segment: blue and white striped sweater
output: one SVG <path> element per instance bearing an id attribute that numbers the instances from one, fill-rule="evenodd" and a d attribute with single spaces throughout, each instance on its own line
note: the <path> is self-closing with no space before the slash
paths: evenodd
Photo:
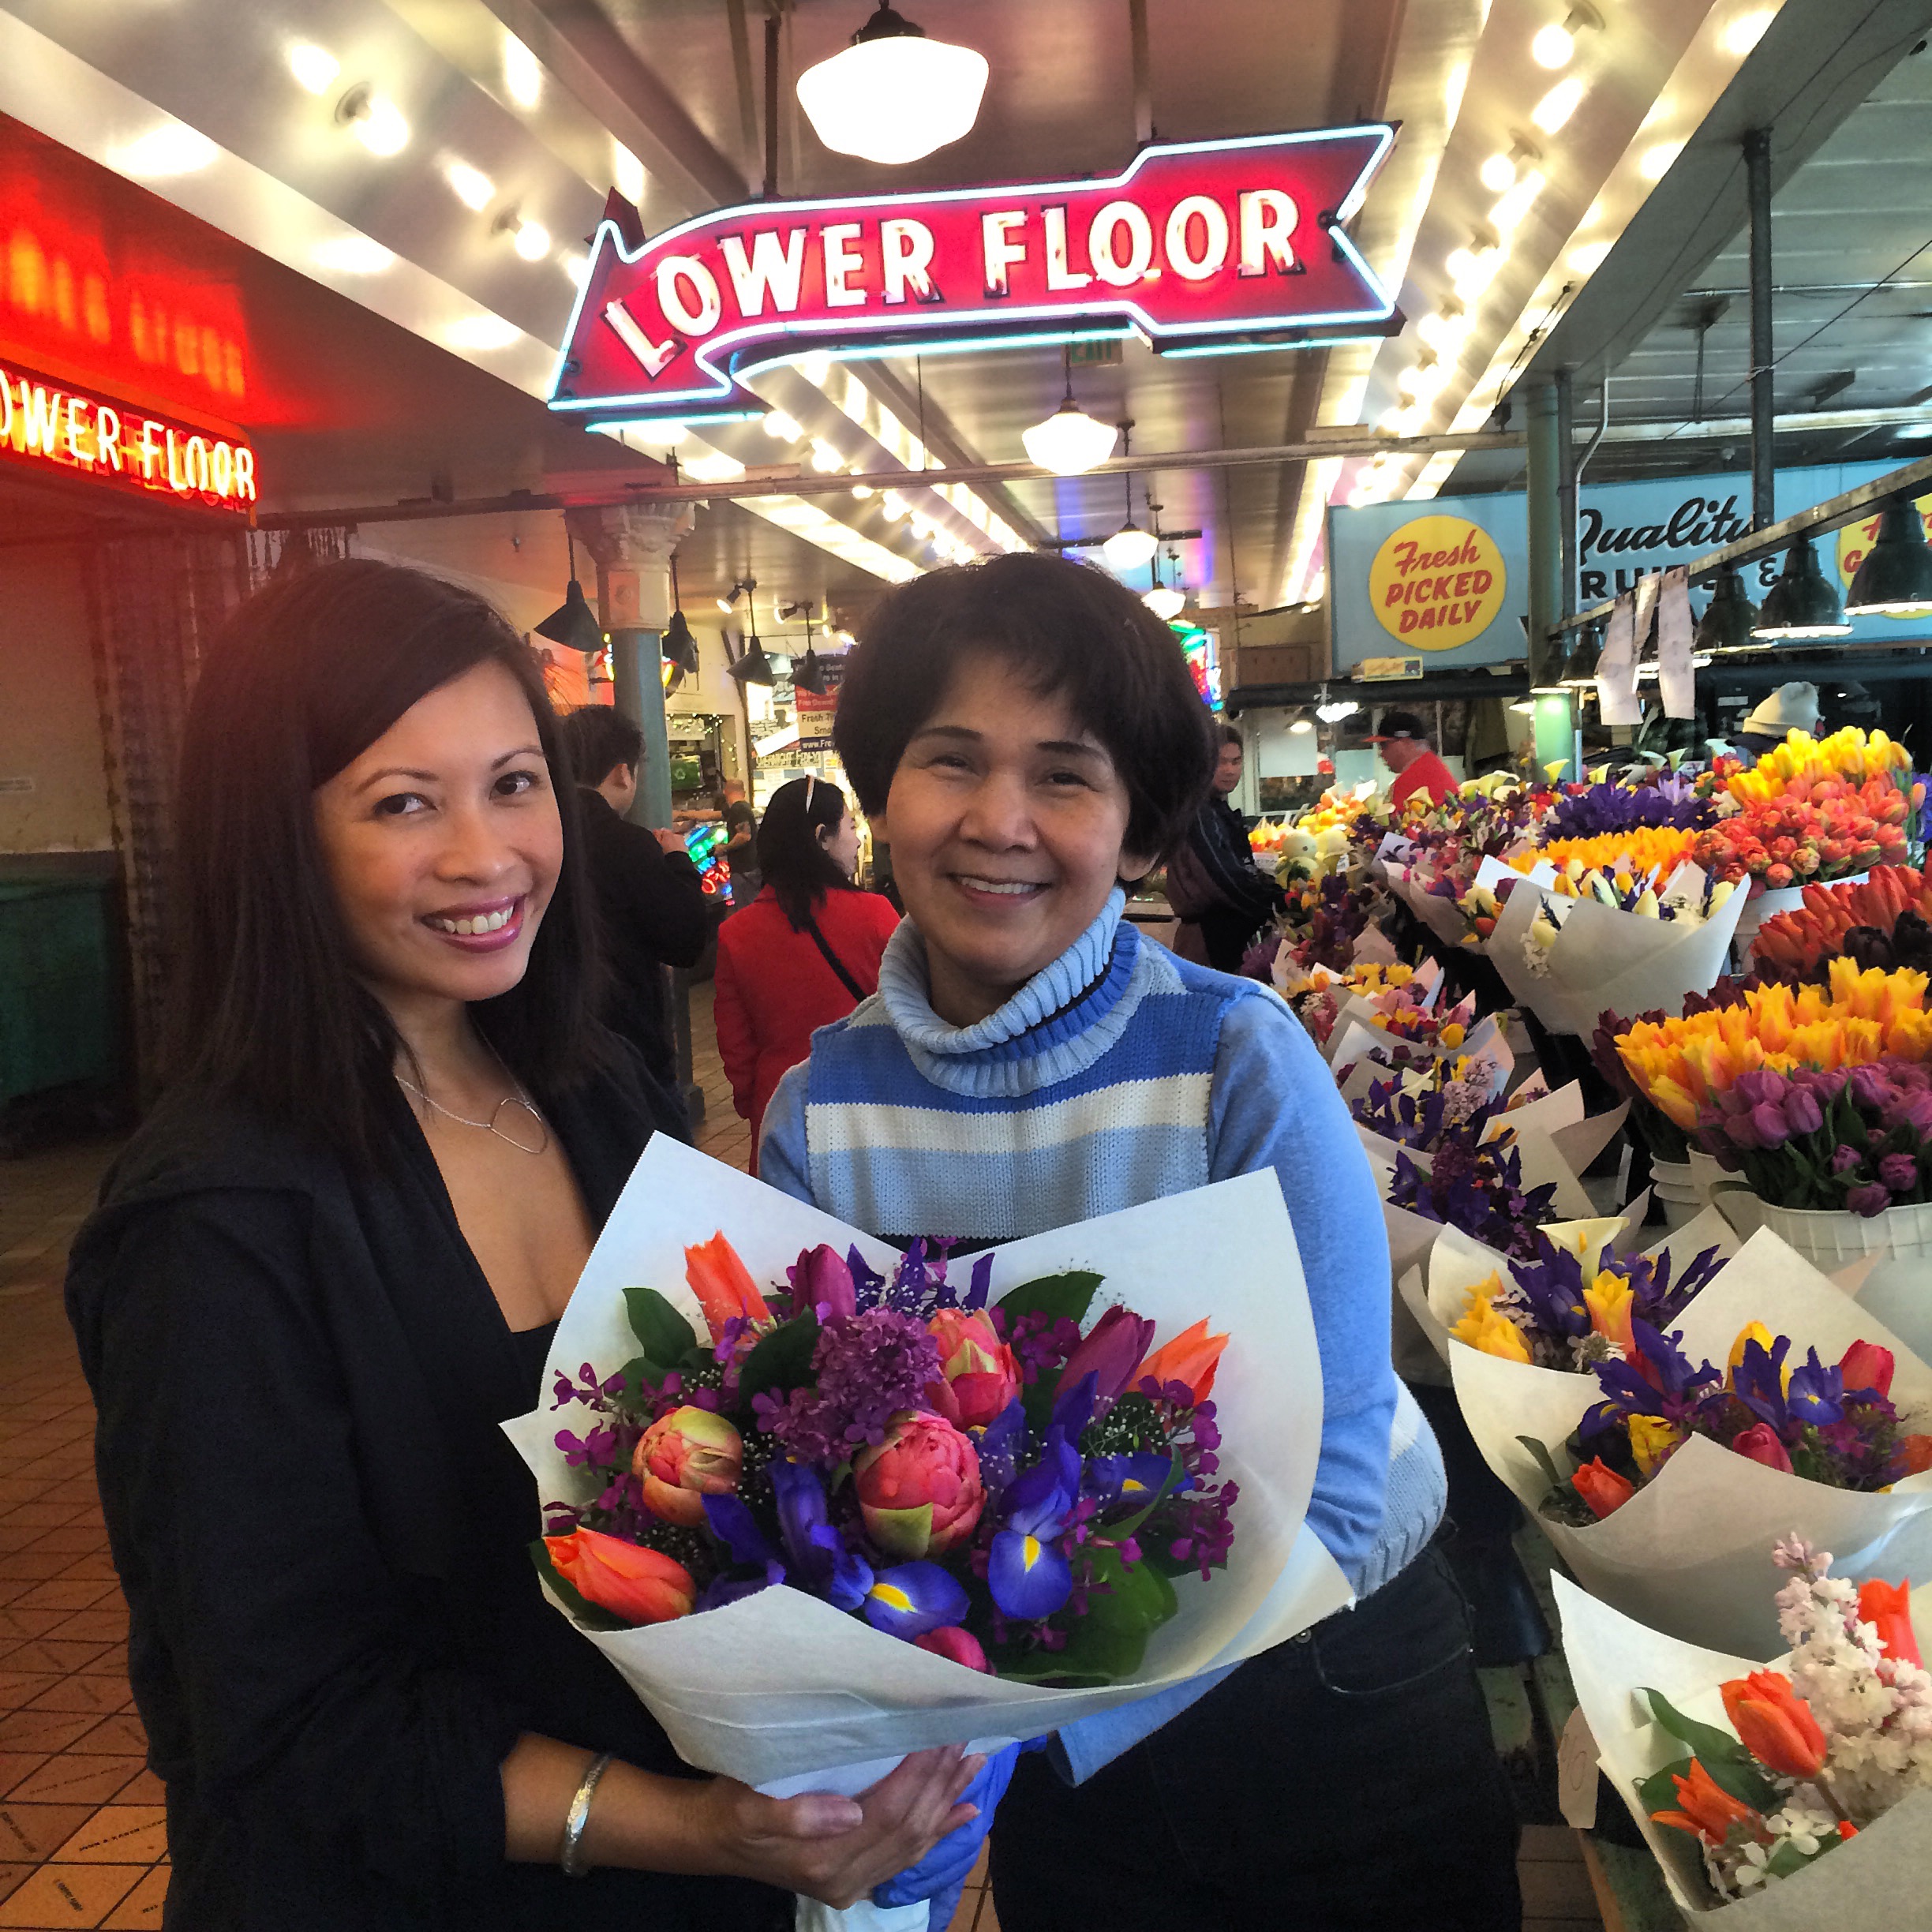
<path id="1" fill-rule="evenodd" d="M 814 1037 L 811 1061 L 784 1076 L 767 1112 L 759 1166 L 766 1181 L 852 1223 L 902 1241 L 922 1234 L 980 1242 L 1018 1238 L 1271 1165 L 1277 1170 L 1297 1237 L 1323 1358 L 1324 1443 L 1308 1519 L 1361 1596 L 1402 1569 L 1432 1535 L 1447 1496 L 1439 1449 L 1389 1361 L 1389 1267 L 1380 1204 L 1369 1169 L 1328 1070 L 1297 1022 L 1267 988 L 1197 968 L 1139 939 L 1116 893 L 1088 930 L 997 1012 L 970 1028 L 953 1028 L 931 1011 L 923 939 L 908 921 L 887 947 L 877 995 Z"/>

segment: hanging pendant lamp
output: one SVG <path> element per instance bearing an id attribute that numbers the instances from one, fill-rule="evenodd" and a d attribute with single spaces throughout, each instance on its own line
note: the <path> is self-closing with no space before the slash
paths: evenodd
<path id="1" fill-rule="evenodd" d="M 1095 420 L 1082 412 L 1073 399 L 1069 377 L 1063 402 L 1050 417 L 1022 432 L 1021 442 L 1031 461 L 1057 475 L 1072 476 L 1087 473 L 1112 455 L 1119 433 L 1116 427 Z"/>
<path id="2" fill-rule="evenodd" d="M 1574 633 L 1562 665 L 1559 682 L 1568 689 L 1582 689 L 1594 686 L 1601 649 L 1602 633 L 1601 626 L 1592 624 L 1582 627 Z"/>
<path id="3" fill-rule="evenodd" d="M 832 151 L 886 165 L 904 165 L 963 137 L 974 126 L 990 72 L 987 60 L 975 51 L 929 39 L 923 29 L 881 0 L 878 11 L 855 33 L 848 48 L 802 73 L 796 85 L 798 99 L 820 140 Z"/>
<path id="4" fill-rule="evenodd" d="M 665 664 L 675 668 L 675 674 L 667 673 L 666 691 L 674 689 L 686 675 L 698 676 L 700 668 L 698 645 L 682 611 L 675 555 L 669 565 L 673 610 L 661 638 L 661 648 Z"/>
<path id="5" fill-rule="evenodd" d="M 728 674 L 742 686 L 753 684 L 769 687 L 775 683 L 775 672 L 755 631 L 755 609 L 747 602 L 747 621 L 751 627 L 743 647 L 728 667 Z"/>
<path id="6" fill-rule="evenodd" d="M 1847 616 L 1868 615 L 1923 616 L 1932 610 L 1932 548 L 1928 548 L 1923 515 L 1911 502 L 1900 500 L 1888 503 L 1881 512 L 1876 541 L 1855 572 L 1844 607 Z"/>
<path id="7" fill-rule="evenodd" d="M 1171 622 L 1185 606 L 1185 595 L 1178 586 L 1170 586 L 1163 581 L 1157 560 L 1153 566 L 1153 586 L 1143 595 L 1142 601 L 1163 622 Z M 1179 560 L 1177 553 L 1170 552 L 1168 560 L 1174 565 L 1178 577 Z"/>
<path id="8" fill-rule="evenodd" d="M 537 634 L 552 641 L 587 653 L 601 651 L 605 641 L 601 625 L 589 605 L 575 568 L 574 538 L 567 533 L 571 571 L 564 603 L 534 627 Z"/>
<path id="9" fill-rule="evenodd" d="M 1124 575 L 1148 564 L 1159 550 L 1158 537 L 1140 527 L 1134 522 L 1132 499 L 1132 473 L 1125 476 L 1126 520 L 1122 527 L 1100 546 L 1106 564 L 1118 575 Z"/>
<path id="10" fill-rule="evenodd" d="M 1837 590 L 1823 577 L 1812 541 L 1807 536 L 1795 538 L 1787 552 L 1783 572 L 1766 593 L 1753 635 L 1758 638 L 1808 638 L 1844 636 L 1851 631 Z"/>
<path id="11" fill-rule="evenodd" d="M 1733 653 L 1769 648 L 1764 641 L 1753 635 L 1758 614 L 1750 601 L 1740 574 L 1734 566 L 1724 566 L 1720 571 L 1713 588 L 1712 599 L 1698 622 L 1692 642 L 1694 653 Z"/>

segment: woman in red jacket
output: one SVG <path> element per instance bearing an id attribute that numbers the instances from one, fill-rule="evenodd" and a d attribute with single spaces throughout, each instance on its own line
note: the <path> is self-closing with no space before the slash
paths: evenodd
<path id="1" fill-rule="evenodd" d="M 781 787 L 766 808 L 758 837 L 758 858 L 765 884 L 751 904 L 720 927 L 715 994 L 715 1020 L 721 1055 L 732 1087 L 735 1110 L 751 1122 L 754 1174 L 762 1118 L 783 1073 L 807 1058 L 812 1031 L 842 1017 L 877 990 L 880 958 L 900 917 L 884 897 L 858 889 L 853 882 L 859 838 L 846 799 L 839 788 L 809 776 Z"/>

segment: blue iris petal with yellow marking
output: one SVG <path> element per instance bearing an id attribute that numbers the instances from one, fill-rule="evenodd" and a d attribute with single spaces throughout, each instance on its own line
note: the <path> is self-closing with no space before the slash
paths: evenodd
<path id="1" fill-rule="evenodd" d="M 1009 1528 L 996 1537 L 990 1548 L 987 1580 L 994 1601 L 1003 1615 L 1017 1620 L 1030 1620 L 1050 1616 L 1065 1604 L 1073 1589 L 1069 1562 L 1058 1544 L 1020 1530 Z"/>
<path id="2" fill-rule="evenodd" d="M 968 1612 L 969 1601 L 964 1588 L 938 1564 L 922 1559 L 875 1573 L 861 1605 L 865 1620 L 886 1633 L 909 1640 L 935 1629 L 960 1623 Z"/>

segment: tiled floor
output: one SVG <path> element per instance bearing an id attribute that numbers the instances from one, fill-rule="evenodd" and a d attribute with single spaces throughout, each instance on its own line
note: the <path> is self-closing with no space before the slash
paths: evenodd
<path id="1" fill-rule="evenodd" d="M 59 1298 L 66 1250 L 114 1148 L 106 1142 L 72 1146 L 0 1166 L 0 1929 L 159 1927 L 168 1877 L 161 1784 L 144 1766 L 144 1739 L 125 1677 L 126 1617 L 109 1559 L 91 1470 L 92 1416 Z M 1554 1827 L 1526 1829 L 1519 1864 L 1525 1893 L 1524 1932 L 1596 1932 L 1601 1925 L 1572 1833 Z M 714 1046 L 709 984 L 692 989 L 695 1072 L 707 1100 L 699 1147 L 733 1166 L 749 1165 L 749 1127 L 735 1114 Z M 949 1932 L 998 1932 L 982 1859 Z"/>

